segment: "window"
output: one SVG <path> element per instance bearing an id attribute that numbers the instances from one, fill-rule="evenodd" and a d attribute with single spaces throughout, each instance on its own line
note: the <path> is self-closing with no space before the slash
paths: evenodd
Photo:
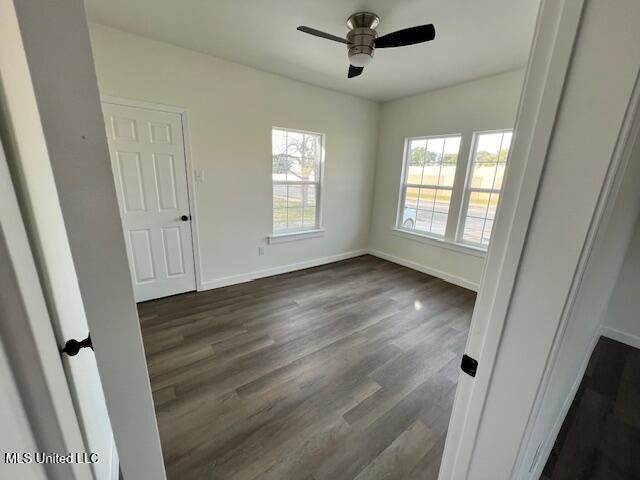
<path id="1" fill-rule="evenodd" d="M 450 136 L 411 138 L 407 140 L 405 151 L 404 172 L 401 207 L 398 216 L 398 228 L 428 234 L 432 236 L 444 238 L 447 224 L 461 139 L 459 135 Z"/>
<path id="2" fill-rule="evenodd" d="M 474 146 L 465 192 L 463 215 L 463 221 L 460 229 L 462 242 L 486 248 L 489 242 L 502 187 L 512 135 L 512 130 L 476 133 L 474 137 Z"/>
<path id="3" fill-rule="evenodd" d="M 397 235 L 428 243 L 438 242 L 451 244 L 453 249 L 461 249 L 481 256 L 489 243 L 502 188 L 512 136 L 512 129 L 475 132 L 471 144 L 471 154 L 463 156 L 461 167 L 468 173 L 465 181 L 460 171 L 456 180 L 456 172 L 462 140 L 462 135 L 407 138 L 405 145 L 405 153 L 399 205 L 395 229 Z"/>
<path id="4" fill-rule="evenodd" d="M 272 172 L 273 194 L 273 230 L 274 234 L 302 232 L 319 228 L 319 215 L 321 180 L 321 169 L 323 154 L 323 134 L 312 133 L 286 129 L 272 128 Z"/>

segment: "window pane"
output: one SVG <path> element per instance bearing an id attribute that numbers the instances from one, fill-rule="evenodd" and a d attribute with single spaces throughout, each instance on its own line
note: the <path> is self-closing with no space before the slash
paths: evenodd
<path id="1" fill-rule="evenodd" d="M 444 236 L 446 228 L 447 220 L 447 214 L 439 213 L 434 211 L 432 221 L 430 233 L 437 235 Z"/>
<path id="2" fill-rule="evenodd" d="M 440 170 L 439 179 L 438 185 L 442 186 L 453 187 L 454 183 L 456 168 L 456 164 L 451 164 L 443 163 Z"/>
<path id="3" fill-rule="evenodd" d="M 498 155 L 502 141 L 503 133 L 491 133 L 489 134 L 480 134 L 477 139 L 477 144 L 475 158 L 475 162 L 480 163 L 496 163 L 498 160 Z"/>
<path id="4" fill-rule="evenodd" d="M 495 190 L 501 190 L 505 173 L 506 168 L 506 164 L 504 163 L 498 163 L 496 169 L 496 173 L 493 186 L 492 188 Z"/>
<path id="5" fill-rule="evenodd" d="M 303 136 L 303 144 L 302 157 L 313 159 L 319 158 L 320 154 L 320 136 L 316 134 L 307 134 L 306 132 Z"/>
<path id="6" fill-rule="evenodd" d="M 512 137 L 512 133 L 510 132 L 506 132 L 508 133 L 505 133 L 503 138 L 499 157 L 499 161 L 502 162 L 506 162 L 508 157 L 508 154 L 510 147 Z"/>
<path id="7" fill-rule="evenodd" d="M 287 172 L 289 168 L 289 161 L 287 155 L 281 154 L 272 156 L 272 181 L 285 181 L 287 177 Z"/>
<path id="8" fill-rule="evenodd" d="M 305 157 L 300 160 L 300 179 L 307 181 L 315 181 L 316 177 L 317 161 L 313 158 Z"/>
<path id="9" fill-rule="evenodd" d="M 282 208 L 286 208 L 287 200 L 287 196 L 286 185 L 273 185 L 273 208 L 275 209 Z"/>
<path id="10" fill-rule="evenodd" d="M 315 227 L 316 225 L 316 211 L 315 207 L 305 207 L 303 210 L 303 226 L 306 227 Z"/>
<path id="11" fill-rule="evenodd" d="M 303 155 L 304 145 L 303 138 L 303 134 L 299 132 L 291 131 L 287 131 L 287 155 L 292 157 L 299 158 Z"/>
<path id="12" fill-rule="evenodd" d="M 472 217 L 485 219 L 487 215 L 487 211 L 491 194 L 482 192 L 471 192 L 469 198 L 469 202 L 467 212 L 467 216 Z"/>
<path id="13" fill-rule="evenodd" d="M 422 165 L 409 165 L 407 173 L 407 184 L 420 184 L 422 179 L 423 167 Z"/>
<path id="14" fill-rule="evenodd" d="M 316 198 L 317 190 L 315 185 L 305 185 L 302 187 L 303 201 L 303 205 L 306 207 L 316 207 Z"/>
<path id="15" fill-rule="evenodd" d="M 461 141 L 461 137 L 448 137 L 445 141 L 444 146 L 444 150 L 443 163 L 448 164 L 455 164 L 457 163 L 460 146 Z"/>
<path id="16" fill-rule="evenodd" d="M 438 189 L 435 196 L 434 211 L 437 212 L 446 214 L 449 210 L 449 206 L 451 201 L 451 190 L 446 190 Z"/>
<path id="17" fill-rule="evenodd" d="M 426 146 L 427 142 L 426 139 L 414 139 L 410 141 L 409 150 L 409 166 L 418 166 L 422 167 L 424 164 L 426 156 Z"/>
<path id="18" fill-rule="evenodd" d="M 420 193 L 418 207 L 420 209 L 432 211 L 433 209 L 434 202 L 436 198 L 436 190 L 428 188 L 421 188 Z"/>
<path id="19" fill-rule="evenodd" d="M 430 232 L 432 216 L 432 210 L 423 210 L 421 209 L 417 211 L 416 218 L 416 224 L 415 229 L 425 232 Z"/>
<path id="20" fill-rule="evenodd" d="M 424 168 L 423 173 L 421 184 L 424 185 L 438 185 L 440 174 L 441 167 L 440 163 L 435 164 L 427 163 Z"/>
<path id="21" fill-rule="evenodd" d="M 402 212 L 402 216 L 400 220 L 400 227 L 407 229 L 411 229 L 415 228 L 416 221 L 417 209 L 414 207 L 405 206 Z"/>
<path id="22" fill-rule="evenodd" d="M 407 188 L 405 196 L 405 207 L 417 208 L 418 201 L 420 192 L 419 188 L 410 187 L 412 188 Z"/>
<path id="23" fill-rule="evenodd" d="M 301 164 L 300 159 L 293 157 L 290 156 L 286 157 L 287 161 L 287 173 L 286 180 L 293 182 L 303 180 L 301 172 L 302 172 L 302 168 Z"/>
<path id="24" fill-rule="evenodd" d="M 302 185 L 287 185 L 287 208 L 298 208 L 298 209 L 302 207 Z"/>
<path id="25" fill-rule="evenodd" d="M 287 208 L 287 230 L 293 230 L 302 228 L 303 209 L 300 207 L 296 208 Z"/>
<path id="26" fill-rule="evenodd" d="M 486 192 L 470 191 L 469 196 L 468 207 L 465 213 L 465 226 L 462 239 L 466 242 L 475 243 L 486 247 L 489 241 L 504 179 L 507 159 L 512 137 L 511 131 L 504 132 L 486 133 L 477 134 L 475 148 L 472 159 L 470 179 L 466 189 L 480 189 L 487 190 Z"/>
<path id="27" fill-rule="evenodd" d="M 471 182 L 471 187 L 476 188 L 491 189 L 493 186 L 496 173 L 497 163 L 481 163 L 474 166 L 472 179 Z"/>
<path id="28" fill-rule="evenodd" d="M 428 165 L 434 164 L 439 165 L 442 161 L 443 152 L 444 148 L 444 138 L 430 138 L 427 142 L 427 148 L 426 159 L 425 163 Z"/>
<path id="29" fill-rule="evenodd" d="M 405 197 L 405 202 L 400 221 L 400 227 L 407 229 L 411 229 L 440 236 L 443 236 L 446 229 L 447 215 L 451 198 L 451 191 L 433 188 L 408 188 Z"/>
<path id="30" fill-rule="evenodd" d="M 424 163 L 426 156 L 426 139 L 414 139 L 409 142 L 408 162 L 406 166 L 406 183 L 411 184 L 420 184 L 421 181 Z"/>
<path id="31" fill-rule="evenodd" d="M 272 182 L 279 182 L 273 184 L 273 230 L 280 233 L 290 231 L 313 228 L 317 227 L 317 207 L 318 183 L 320 179 L 320 170 L 322 155 L 322 135 L 318 134 L 280 129 L 272 129 Z M 304 182 L 313 182 L 308 185 Z"/>
<path id="32" fill-rule="evenodd" d="M 464 233 L 464 239 L 469 242 L 478 244 L 481 243 L 483 228 L 485 220 L 471 217 L 467 217 L 465 220 Z"/>
<path id="33" fill-rule="evenodd" d="M 273 210 L 273 226 L 274 232 L 285 230 L 287 226 L 287 213 L 286 209 L 282 208 L 278 208 Z"/>
<path id="34" fill-rule="evenodd" d="M 461 136 L 451 137 L 409 139 L 408 151 L 405 168 L 406 176 L 405 180 L 407 184 L 430 186 L 442 186 L 453 187 L 454 178 L 461 140 Z"/>
<path id="35" fill-rule="evenodd" d="M 440 137 L 409 139 L 407 156 L 405 160 L 406 184 L 421 185 L 421 188 L 414 187 L 406 188 L 402 210 L 399 220 L 399 226 L 406 229 L 412 229 L 442 237 L 446 229 L 447 217 L 451 200 L 451 190 L 454 184 L 457 163 L 461 141 L 460 135 L 453 137 Z"/>

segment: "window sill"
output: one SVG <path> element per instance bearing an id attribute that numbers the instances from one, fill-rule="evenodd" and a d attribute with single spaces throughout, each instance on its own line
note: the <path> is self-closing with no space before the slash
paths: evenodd
<path id="1" fill-rule="evenodd" d="M 283 233 L 277 234 L 273 234 L 268 237 L 269 244 L 275 244 L 314 238 L 324 236 L 325 232 L 325 229 L 314 229 L 312 230 L 306 230 L 294 232 Z"/>
<path id="2" fill-rule="evenodd" d="M 395 227 L 392 227 L 392 234 L 396 236 L 415 241 L 462 253 L 482 258 L 486 257 L 486 250 L 468 245 L 446 241 L 446 240 L 433 237 L 423 234 Z"/>

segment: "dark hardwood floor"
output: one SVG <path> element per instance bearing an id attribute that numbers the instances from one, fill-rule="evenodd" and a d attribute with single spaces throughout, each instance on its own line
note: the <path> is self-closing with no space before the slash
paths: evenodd
<path id="1" fill-rule="evenodd" d="M 541 477 L 544 480 L 615 480 L 640 479 L 640 350 L 601 336 L 593 353 L 581 384 L 563 424 Z"/>
<path id="2" fill-rule="evenodd" d="M 169 479 L 264 479 L 291 480 L 436 479 L 475 297 L 475 293 L 369 255 L 354 259 L 220 289 L 171 297 L 138 305 L 165 461 Z"/>

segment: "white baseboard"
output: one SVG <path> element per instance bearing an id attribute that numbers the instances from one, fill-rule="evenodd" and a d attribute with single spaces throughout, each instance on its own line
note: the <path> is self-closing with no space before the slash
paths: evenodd
<path id="1" fill-rule="evenodd" d="M 477 292 L 480 285 L 467 279 L 450 274 L 412 261 L 391 255 L 375 249 L 369 249 L 368 253 L 379 258 L 404 266 L 408 268 L 440 278 L 448 282 Z"/>
<path id="2" fill-rule="evenodd" d="M 442 279 L 448 282 L 474 291 L 478 291 L 478 284 L 457 276 L 398 257 L 391 255 L 375 249 L 361 249 L 340 254 L 295 263 L 252 272 L 219 278 L 202 282 L 198 290 L 203 291 L 247 282 L 258 279 L 327 264 L 363 255 L 367 253 L 377 257 Z"/>
<path id="3" fill-rule="evenodd" d="M 603 326 L 601 331 L 601 335 L 606 337 L 634 347 L 640 349 L 640 337 L 632 334 L 626 333 L 611 327 Z"/>
<path id="4" fill-rule="evenodd" d="M 340 254 L 310 260 L 251 272 L 205 281 L 201 283 L 199 290 L 203 291 L 247 282 L 258 279 L 304 269 L 323 265 L 367 254 L 369 252 L 365 249 L 361 249 Z"/>

